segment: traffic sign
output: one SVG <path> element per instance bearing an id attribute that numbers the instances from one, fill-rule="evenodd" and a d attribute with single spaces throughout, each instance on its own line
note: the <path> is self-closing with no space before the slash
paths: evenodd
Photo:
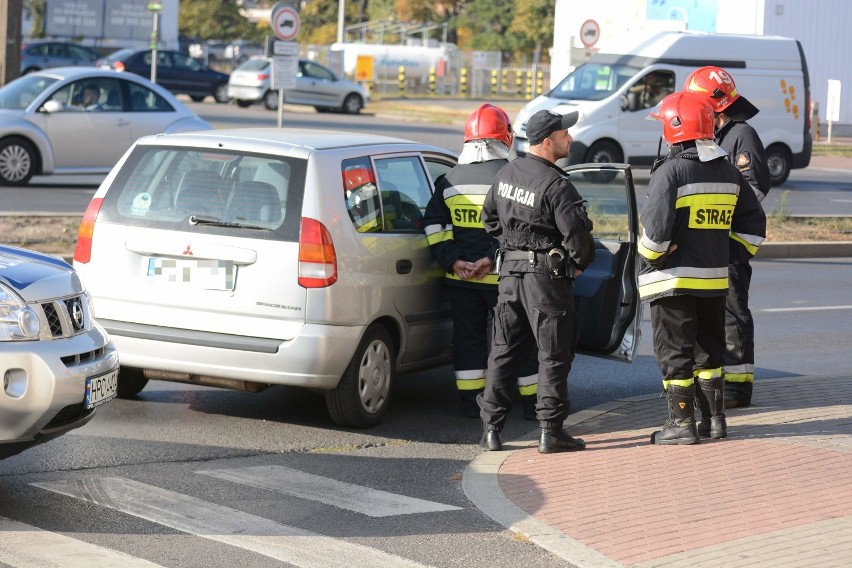
<path id="1" fill-rule="evenodd" d="M 273 32 L 277 38 L 283 41 L 289 41 L 293 40 L 297 37 L 300 30 L 300 17 L 298 11 L 292 6 L 288 4 L 280 3 L 275 5 L 272 11 L 270 26 Z"/>
<path id="2" fill-rule="evenodd" d="M 585 47 L 590 48 L 596 44 L 600 36 L 600 26 L 595 20 L 589 19 L 584 22 L 581 26 L 580 35 L 580 40 Z"/>

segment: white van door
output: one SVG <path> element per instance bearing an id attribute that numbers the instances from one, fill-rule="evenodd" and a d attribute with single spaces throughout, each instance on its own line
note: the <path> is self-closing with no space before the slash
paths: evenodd
<path id="1" fill-rule="evenodd" d="M 593 232 L 596 249 L 595 259 L 574 283 L 574 294 L 580 329 L 577 351 L 585 354 L 630 362 L 636 354 L 640 338 L 641 306 L 638 291 L 638 270 L 637 247 L 639 236 L 639 217 L 635 197 L 635 191 L 630 166 L 625 164 L 598 166 L 582 164 L 565 168 L 572 182 L 587 203 L 588 214 L 594 225 Z"/>
<path id="2" fill-rule="evenodd" d="M 666 96 L 676 91 L 675 72 L 669 69 L 656 69 L 642 75 L 632 82 L 621 96 L 622 110 L 618 127 L 624 152 L 624 160 L 636 165 L 650 165 L 656 157 L 660 135 L 659 125 L 654 121 L 648 119 L 650 112 L 656 110 L 659 103 Z"/>

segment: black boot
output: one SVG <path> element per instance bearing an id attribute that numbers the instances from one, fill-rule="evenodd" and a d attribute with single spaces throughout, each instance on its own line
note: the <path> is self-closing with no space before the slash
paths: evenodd
<path id="1" fill-rule="evenodd" d="M 695 383 L 687 387 L 682 387 L 674 385 L 670 385 L 666 392 L 668 401 L 669 417 L 662 429 L 653 433 L 650 440 L 651 444 L 666 445 L 682 445 L 695 444 L 700 442 L 693 414 L 694 404 L 693 399 L 695 395 Z"/>
<path id="2" fill-rule="evenodd" d="M 501 430 L 493 425 L 483 424 L 483 435 L 480 442 L 480 446 L 487 451 L 502 451 L 502 441 L 500 435 Z"/>
<path id="3" fill-rule="evenodd" d="M 544 454 L 564 452 L 579 451 L 583 450 L 586 446 L 584 441 L 578 438 L 574 438 L 565 433 L 560 423 L 559 425 L 549 425 L 541 430 L 540 443 L 539 441 L 538 452 Z"/>
<path id="4" fill-rule="evenodd" d="M 701 420 L 697 428 L 699 435 L 716 439 L 727 437 L 726 417 L 724 411 L 724 389 L 725 385 L 723 376 L 708 380 L 697 379 L 696 398 L 701 414 Z"/>
<path id="5" fill-rule="evenodd" d="M 742 408 L 750 406 L 753 392 L 753 382 L 725 382 L 725 408 Z"/>

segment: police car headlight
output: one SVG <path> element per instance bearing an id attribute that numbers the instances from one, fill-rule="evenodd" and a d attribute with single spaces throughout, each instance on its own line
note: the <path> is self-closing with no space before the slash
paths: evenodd
<path id="1" fill-rule="evenodd" d="M 40 329 L 40 325 L 37 313 L 26 305 L 20 297 L 8 286 L 0 284 L 0 341 L 11 341 L 32 340 L 38 337 Z"/>

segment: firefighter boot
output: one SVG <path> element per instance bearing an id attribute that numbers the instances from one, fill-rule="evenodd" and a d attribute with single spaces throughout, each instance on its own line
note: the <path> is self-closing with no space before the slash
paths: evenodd
<path id="1" fill-rule="evenodd" d="M 696 400 L 701 413 L 701 420 L 697 427 L 699 435 L 716 439 L 727 437 L 726 417 L 724 411 L 724 390 L 725 384 L 723 376 L 707 380 L 696 379 Z"/>
<path id="2" fill-rule="evenodd" d="M 577 451 L 583 450 L 586 446 L 584 441 L 579 438 L 574 438 L 567 434 L 562 428 L 562 424 L 549 423 L 541 429 L 541 434 L 538 448 L 538 452 L 544 454 Z"/>
<path id="3" fill-rule="evenodd" d="M 483 424 L 483 434 L 479 446 L 487 451 L 502 451 L 502 441 L 500 435 L 500 428 L 484 423 Z"/>
<path id="4" fill-rule="evenodd" d="M 650 440 L 651 444 L 666 445 L 680 445 L 695 444 L 700 442 L 693 414 L 695 391 L 695 383 L 687 387 L 683 387 L 671 384 L 666 391 L 669 413 L 669 418 L 664 424 L 662 429 L 653 433 Z"/>
<path id="5" fill-rule="evenodd" d="M 753 381 L 737 382 L 725 382 L 725 401 L 724 399 L 725 408 L 742 408 L 750 406 L 753 392 Z"/>

